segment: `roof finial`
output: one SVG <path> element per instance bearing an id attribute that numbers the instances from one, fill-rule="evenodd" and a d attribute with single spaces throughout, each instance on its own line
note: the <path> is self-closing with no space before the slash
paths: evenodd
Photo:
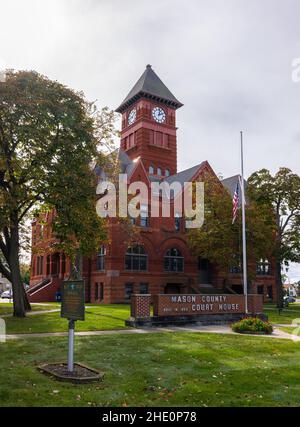
<path id="1" fill-rule="evenodd" d="M 152 68 L 151 64 L 147 64 L 146 68 Z"/>

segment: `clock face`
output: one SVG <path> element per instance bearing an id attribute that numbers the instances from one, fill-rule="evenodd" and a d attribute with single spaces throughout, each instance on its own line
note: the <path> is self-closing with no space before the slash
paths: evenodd
<path id="1" fill-rule="evenodd" d="M 152 115 L 155 121 L 159 123 L 164 123 L 166 119 L 166 115 L 163 109 L 159 107 L 154 107 L 152 111 Z"/>
<path id="2" fill-rule="evenodd" d="M 136 119 L 136 115 L 137 115 L 136 109 L 134 109 L 129 113 L 128 120 L 128 125 L 130 125 L 134 123 Z"/>

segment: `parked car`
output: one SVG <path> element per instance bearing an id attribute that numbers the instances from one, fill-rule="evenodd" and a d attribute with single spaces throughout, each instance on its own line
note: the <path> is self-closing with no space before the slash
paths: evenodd
<path id="1" fill-rule="evenodd" d="M 284 295 L 284 302 L 288 303 L 292 303 L 296 302 L 296 299 L 294 297 L 286 295 L 285 297 Z"/>
<path id="2" fill-rule="evenodd" d="M 11 290 L 7 290 L 5 291 L 1 294 L 1 298 L 6 298 L 10 299 L 14 296 L 13 295 Z"/>

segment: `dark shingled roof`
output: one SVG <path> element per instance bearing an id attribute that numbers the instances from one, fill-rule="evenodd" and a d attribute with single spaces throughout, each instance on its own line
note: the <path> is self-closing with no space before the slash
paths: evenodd
<path id="1" fill-rule="evenodd" d="M 199 169 L 203 166 L 205 162 L 203 162 L 190 168 L 182 171 L 174 175 L 168 177 L 163 180 L 171 184 L 174 182 L 178 182 L 182 185 L 186 182 L 192 181 L 191 180 Z"/>
<path id="2" fill-rule="evenodd" d="M 183 104 L 178 101 L 175 97 L 160 79 L 150 66 L 152 65 L 147 65 L 146 69 L 140 78 L 137 82 L 124 100 L 121 104 L 115 111 L 121 113 L 137 100 L 143 97 L 155 100 L 169 105 L 175 108 L 180 108 Z"/>
<path id="3" fill-rule="evenodd" d="M 120 149 L 116 149 L 111 153 L 108 156 L 112 158 L 112 159 L 116 159 L 120 168 L 120 173 L 124 173 L 130 175 L 135 165 L 134 163 L 124 151 Z M 99 178 L 99 179 L 104 180 L 108 178 L 109 178 L 109 170 L 104 170 L 101 166 L 97 165 L 94 167 L 94 171 Z"/>
<path id="4" fill-rule="evenodd" d="M 165 182 L 169 184 L 170 185 L 175 182 L 178 182 L 180 185 L 180 187 L 183 191 L 184 185 L 187 182 L 191 182 L 192 179 L 205 163 L 206 162 L 203 162 L 190 168 L 182 171 L 174 175 L 172 175 L 164 179 L 163 182 Z M 175 188 L 173 192 L 171 194 L 171 198 L 172 198 L 176 197 L 180 189 Z"/>

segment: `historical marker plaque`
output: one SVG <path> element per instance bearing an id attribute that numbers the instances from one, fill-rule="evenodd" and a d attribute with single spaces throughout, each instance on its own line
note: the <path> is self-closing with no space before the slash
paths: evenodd
<path id="1" fill-rule="evenodd" d="M 85 320 L 85 299 L 84 280 L 69 280 L 63 282 L 62 287 L 61 317 L 66 318 L 70 320 Z"/>

